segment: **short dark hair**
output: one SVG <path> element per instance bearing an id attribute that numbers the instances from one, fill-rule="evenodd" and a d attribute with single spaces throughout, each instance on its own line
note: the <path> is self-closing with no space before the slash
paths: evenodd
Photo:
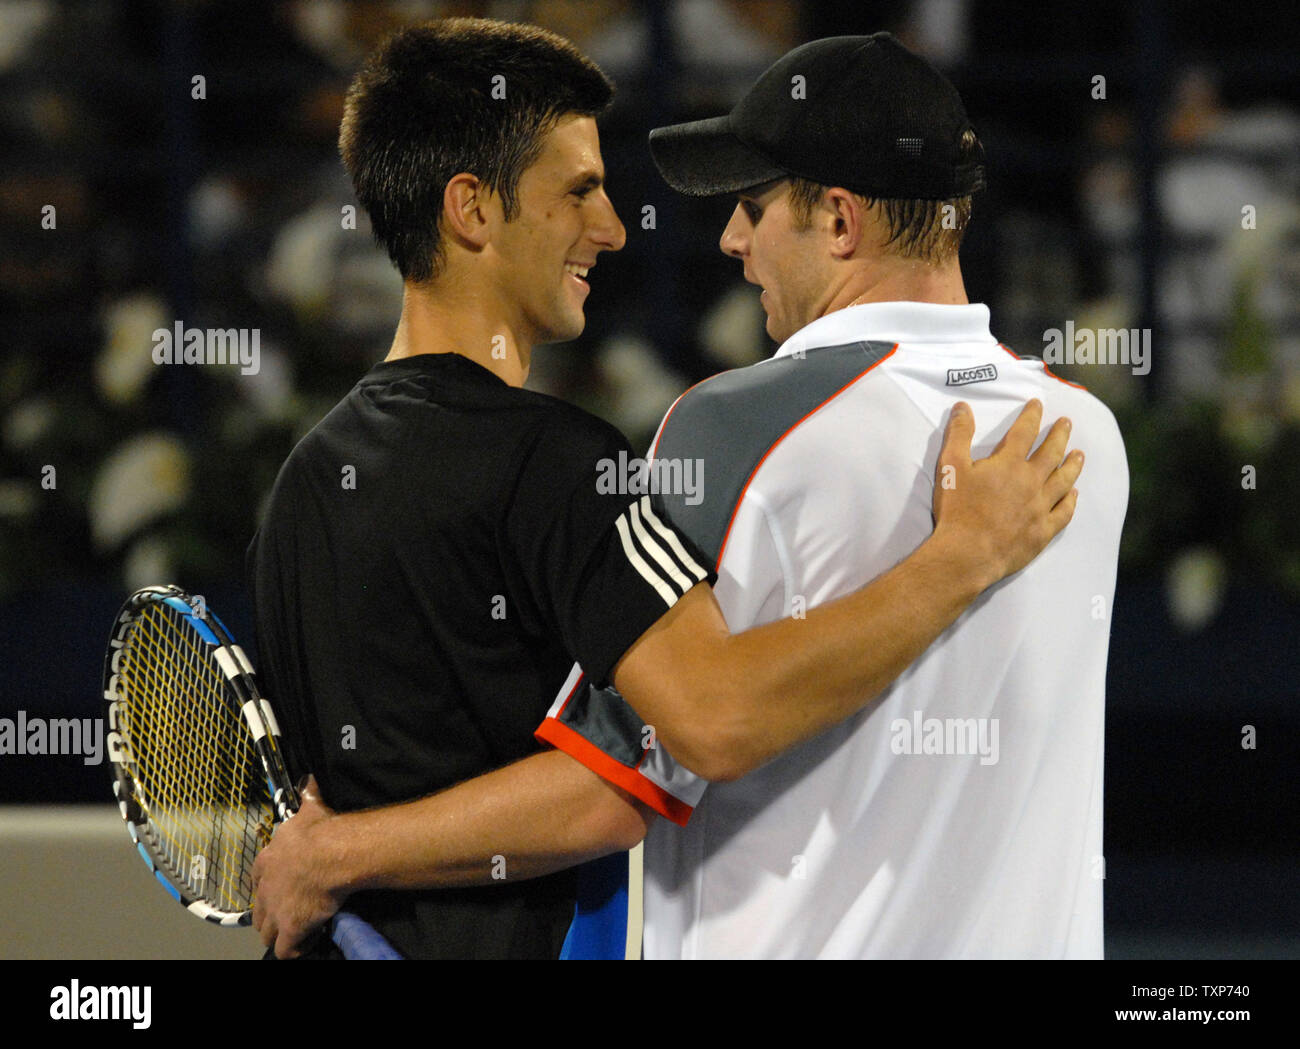
<path id="1" fill-rule="evenodd" d="M 614 87 L 601 70 L 566 39 L 536 26 L 466 18 L 452 18 L 406 27 L 386 39 L 368 59 L 348 89 L 339 140 L 340 151 L 358 199 L 369 216 L 377 242 L 381 243 L 405 280 L 425 283 L 437 275 L 444 261 L 440 225 L 444 189 L 454 175 L 468 171 L 501 196 L 507 221 L 518 216 L 517 186 L 524 171 L 537 159 L 545 137 L 565 115 L 597 116 L 610 105 Z"/>
<path id="2" fill-rule="evenodd" d="M 885 244 L 894 246 L 899 257 L 939 264 L 956 257 L 969 224 L 972 210 L 972 197 L 968 195 L 947 200 L 880 199 L 882 209 L 891 234 Z M 803 178 L 791 177 L 789 190 L 791 209 L 796 228 L 807 229 L 811 224 L 813 211 L 829 187 Z M 971 162 L 979 153 L 979 143 L 974 130 L 967 129 L 959 142 L 959 163 Z M 877 201 L 859 194 L 869 207 Z"/>

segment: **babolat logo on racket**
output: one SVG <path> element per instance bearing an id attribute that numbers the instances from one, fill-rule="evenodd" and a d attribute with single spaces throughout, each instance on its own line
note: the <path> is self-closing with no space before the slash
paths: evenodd
<path id="1" fill-rule="evenodd" d="M 995 365 L 990 364 L 964 369 L 948 369 L 946 385 L 953 386 L 995 380 L 998 374 Z"/>
<path id="2" fill-rule="evenodd" d="M 104 698 L 112 703 L 119 699 L 118 690 L 122 665 L 123 652 L 137 616 L 133 609 L 127 608 L 121 611 L 116 621 L 114 635 L 109 639 L 108 678 L 104 691 Z"/>
<path id="3" fill-rule="evenodd" d="M 106 740 L 110 762 L 129 762 L 133 760 L 131 753 L 121 734 L 120 723 L 126 711 L 122 703 L 115 700 L 109 702 L 108 711 L 109 731 Z"/>
<path id="4" fill-rule="evenodd" d="M 119 763 L 132 761 L 132 756 L 121 734 L 120 723 L 124 715 L 128 714 L 119 694 L 123 655 L 126 644 L 126 639 L 136 619 L 134 610 L 124 609 L 117 618 L 115 634 L 110 639 L 107 672 L 108 679 L 102 696 L 108 701 L 108 732 L 106 741 L 110 761 Z"/>

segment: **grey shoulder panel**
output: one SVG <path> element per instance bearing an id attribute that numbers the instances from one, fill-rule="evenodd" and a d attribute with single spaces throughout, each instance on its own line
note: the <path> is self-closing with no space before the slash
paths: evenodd
<path id="1" fill-rule="evenodd" d="M 809 350 L 803 357 L 784 357 L 718 375 L 691 389 L 679 400 L 667 420 L 654 453 L 657 478 L 674 477 L 673 464 L 694 461 L 695 474 L 677 473 L 697 478 L 693 491 L 684 491 L 680 485 L 660 484 L 652 493 L 653 504 L 696 543 L 716 567 L 733 513 L 754 470 L 775 444 L 796 424 L 894 351 L 894 343 L 863 341 Z"/>
<path id="2" fill-rule="evenodd" d="M 560 713 L 559 720 L 573 729 L 606 754 L 629 768 L 636 769 L 645 755 L 642 744 L 644 723 L 612 685 L 597 689 L 588 682 L 578 689 Z"/>

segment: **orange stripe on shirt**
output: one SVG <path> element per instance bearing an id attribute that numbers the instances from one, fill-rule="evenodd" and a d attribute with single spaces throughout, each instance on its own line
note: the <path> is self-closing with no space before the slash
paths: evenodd
<path id="1" fill-rule="evenodd" d="M 569 755 L 596 774 L 632 795 L 666 818 L 681 826 L 686 825 L 694 809 L 639 773 L 611 757 L 571 727 L 553 718 L 547 718 L 535 732 L 536 737 Z"/>

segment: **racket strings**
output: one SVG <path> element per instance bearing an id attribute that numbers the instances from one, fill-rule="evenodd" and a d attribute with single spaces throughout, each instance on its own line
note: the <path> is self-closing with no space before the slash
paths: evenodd
<path id="1" fill-rule="evenodd" d="M 180 707 L 182 713 L 202 712 L 203 716 L 194 733 L 186 733 L 176 740 L 178 753 L 188 752 L 192 763 L 187 767 L 202 773 L 190 780 L 192 792 L 186 800 L 201 817 L 205 807 L 211 813 L 210 856 L 220 872 L 235 871 L 242 873 L 253 857 L 245 847 L 247 839 L 247 800 L 251 789 L 256 790 L 260 768 L 243 725 L 238 699 L 222 674 L 213 669 L 210 658 L 194 644 L 192 630 L 160 609 L 158 614 L 172 617 L 173 632 L 164 636 L 170 640 L 180 639 L 182 661 L 172 657 L 166 664 L 172 677 L 171 689 L 183 688 L 197 677 L 199 688 L 207 687 L 207 702 Z M 183 726 L 183 722 L 173 718 L 166 723 L 173 728 Z M 217 746 L 215 762 L 210 756 L 214 741 Z M 233 816 L 239 825 L 226 826 Z"/>
<path id="2" fill-rule="evenodd" d="M 230 703 L 224 679 L 182 633 L 178 636 L 184 648 L 179 649 L 172 643 L 177 639 L 174 633 L 154 633 L 146 631 L 141 636 L 141 647 L 164 678 L 159 687 L 144 694 L 152 704 L 151 718 L 142 722 L 142 726 L 159 728 L 158 755 L 173 762 L 164 781 L 176 793 L 171 800 L 176 804 L 194 806 L 199 799 L 212 797 L 220 769 L 211 756 L 228 757 L 228 752 L 220 749 Z M 181 779 L 175 772 L 187 769 L 192 773 L 189 779 Z"/>
<path id="3" fill-rule="evenodd" d="M 224 906 L 236 898 L 247 864 L 243 845 L 248 817 L 245 801 L 251 764 L 247 755 L 233 753 L 221 744 L 241 737 L 242 726 L 231 723 L 237 705 L 223 679 L 188 638 L 189 629 L 179 626 L 180 647 L 171 643 L 178 639 L 171 633 L 144 632 L 141 645 L 146 664 L 159 673 L 158 687 L 145 693 L 150 698 L 140 723 L 155 728 L 146 751 L 153 759 L 153 767 L 146 765 L 142 778 L 155 788 L 144 792 L 158 797 L 149 810 L 176 865 L 187 874 L 192 890 Z"/>
<path id="4" fill-rule="evenodd" d="M 144 609 L 122 653 L 121 676 L 124 707 L 122 730 L 132 759 L 136 800 L 147 815 L 175 877 L 194 894 L 227 911 L 243 911 L 251 905 L 251 866 L 259 847 L 271 833 L 271 811 L 261 782 L 262 770 L 240 712 L 238 697 L 206 652 L 194 642 L 194 632 L 180 614 L 157 604 Z"/>

